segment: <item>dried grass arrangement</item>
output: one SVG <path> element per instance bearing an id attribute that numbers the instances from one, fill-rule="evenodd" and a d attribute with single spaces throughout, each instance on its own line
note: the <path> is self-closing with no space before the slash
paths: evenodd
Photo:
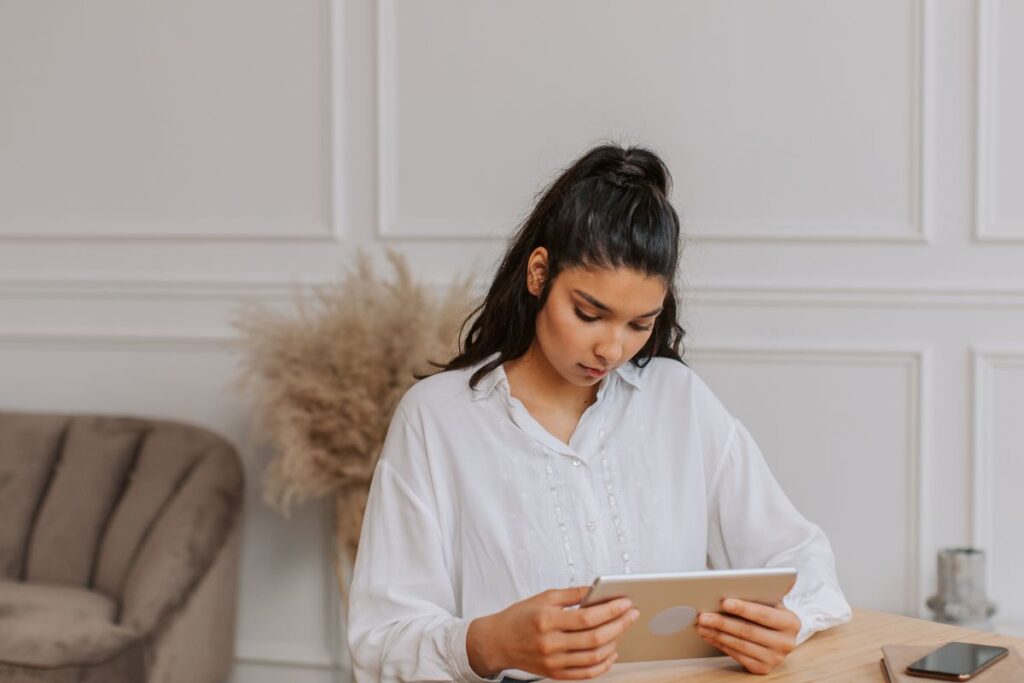
<path id="1" fill-rule="evenodd" d="M 338 549 L 351 561 L 355 555 L 371 478 L 392 416 L 400 398 L 415 381 L 414 375 L 436 370 L 428 361 L 447 361 L 457 349 L 460 325 L 472 309 L 471 277 L 459 278 L 443 294 L 415 281 L 405 258 L 388 250 L 392 278 L 379 277 L 368 254 L 360 252 L 341 282 L 296 293 L 296 311 L 284 313 L 259 304 L 243 309 L 235 321 L 243 347 L 242 385 L 255 399 L 254 427 L 257 439 L 271 443 L 274 453 L 264 473 L 263 490 L 265 501 L 285 514 L 294 503 L 327 495 L 334 496 Z"/>

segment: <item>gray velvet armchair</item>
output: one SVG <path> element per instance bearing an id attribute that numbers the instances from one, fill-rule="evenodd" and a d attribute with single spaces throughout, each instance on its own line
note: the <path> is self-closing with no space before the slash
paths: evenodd
<path id="1" fill-rule="evenodd" d="M 0 682 L 222 683 L 232 668 L 243 477 L 237 451 L 223 439 L 201 428 L 168 421 L 105 417 L 0 412 Z"/>

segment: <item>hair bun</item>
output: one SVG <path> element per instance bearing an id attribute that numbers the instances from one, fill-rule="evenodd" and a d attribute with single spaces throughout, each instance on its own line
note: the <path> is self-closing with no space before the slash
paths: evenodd
<path id="1" fill-rule="evenodd" d="M 600 178 L 616 186 L 626 188 L 638 188 L 649 187 L 654 188 L 667 197 L 671 187 L 671 176 L 664 162 L 654 153 L 646 148 L 635 146 L 624 148 L 614 145 L 602 145 L 593 149 L 582 159 L 584 166 L 589 168 L 585 175 Z"/>
<path id="2" fill-rule="evenodd" d="M 618 171 L 621 177 L 621 182 L 628 186 L 649 185 L 654 187 L 667 196 L 670 189 L 670 175 L 663 161 L 651 151 L 641 147 L 633 146 L 625 150 Z"/>

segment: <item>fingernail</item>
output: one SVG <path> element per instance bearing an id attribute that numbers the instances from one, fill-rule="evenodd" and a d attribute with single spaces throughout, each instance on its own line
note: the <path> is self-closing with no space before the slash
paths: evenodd
<path id="1" fill-rule="evenodd" d="M 735 601 L 730 599 L 728 599 L 723 602 L 723 607 L 729 610 L 734 609 L 738 606 Z"/>
<path id="2" fill-rule="evenodd" d="M 639 615 L 639 611 L 635 609 L 631 609 L 628 614 L 628 618 L 630 622 L 634 622 L 638 619 Z"/>

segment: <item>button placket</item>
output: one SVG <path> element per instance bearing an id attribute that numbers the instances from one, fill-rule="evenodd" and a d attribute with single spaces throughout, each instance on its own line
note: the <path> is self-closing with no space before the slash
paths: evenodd
<path id="1" fill-rule="evenodd" d="M 618 542 L 623 566 L 623 572 L 627 574 L 632 573 L 631 558 L 628 551 L 628 541 L 626 532 L 615 494 L 616 488 L 613 482 L 614 476 L 608 457 L 608 442 L 605 438 L 605 425 L 602 419 L 602 425 L 598 432 L 600 460 L 604 479 L 604 488 L 615 533 L 615 537 Z"/>
<path id="2" fill-rule="evenodd" d="M 564 469 L 565 475 L 573 481 L 574 508 L 571 512 L 575 515 L 572 529 L 579 532 L 577 553 L 578 559 L 577 567 L 581 580 L 585 583 L 596 577 L 600 572 L 600 568 L 607 566 L 609 549 L 606 539 L 598 533 L 602 502 L 601 492 L 594 482 L 600 477 L 589 460 L 576 459 L 573 463 L 573 467 Z"/>
<path id="3" fill-rule="evenodd" d="M 566 519 L 559 493 L 552 460 L 550 449 L 544 448 L 545 468 L 549 486 L 549 490 L 552 496 L 555 514 L 561 537 L 569 572 L 569 579 L 570 585 L 576 585 L 576 568 L 572 553 L 572 545 L 570 541 Z"/>

